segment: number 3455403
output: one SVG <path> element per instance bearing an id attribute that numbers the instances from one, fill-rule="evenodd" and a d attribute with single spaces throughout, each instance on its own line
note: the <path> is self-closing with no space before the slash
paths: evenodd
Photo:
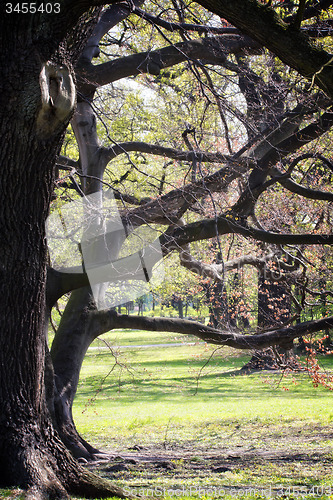
<path id="1" fill-rule="evenodd" d="M 56 14 L 60 12 L 60 3 L 39 3 L 33 2 L 11 3 L 9 2 L 5 4 L 5 12 L 8 14 L 15 13 L 26 14 L 45 13 L 49 14 L 54 13 Z"/>

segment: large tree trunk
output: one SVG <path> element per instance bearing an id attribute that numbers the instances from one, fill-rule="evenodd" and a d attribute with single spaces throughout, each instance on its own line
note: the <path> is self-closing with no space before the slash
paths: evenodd
<path id="1" fill-rule="evenodd" d="M 29 490 L 28 497 L 34 500 L 41 498 L 68 498 L 67 491 L 90 496 L 125 495 L 119 488 L 111 487 L 79 466 L 69 453 L 54 428 L 46 402 L 45 375 L 45 311 L 46 245 L 44 228 L 53 188 L 53 168 L 61 143 L 63 134 L 72 112 L 75 100 L 75 89 L 70 65 L 64 60 L 45 61 L 31 41 L 29 30 L 13 14 L 13 23 L 7 18 L 2 34 L 5 43 L 0 52 L 0 69 L 2 76 L 0 92 L 1 103 L 0 137 L 1 141 L 0 212 L 1 249 L 0 312 L 0 485 L 5 486 L 19 486 Z M 48 44 L 43 43 L 44 55 Z"/>
<path id="2" fill-rule="evenodd" d="M 93 460 L 100 452 L 85 441 L 78 433 L 73 419 L 72 408 L 77 389 L 81 369 L 84 357 L 90 344 L 101 332 L 101 325 L 88 314 L 93 308 L 93 299 L 90 287 L 85 287 L 72 293 L 51 347 L 51 354 L 55 375 L 55 420 L 62 439 L 75 457 Z"/>
<path id="3" fill-rule="evenodd" d="M 258 329 L 263 330 L 274 327 L 277 328 L 281 327 L 291 317 L 291 298 L 284 281 L 276 281 L 266 267 L 259 273 L 258 280 L 258 308 L 257 321 Z M 271 348 L 261 351 L 255 351 L 248 363 L 242 367 L 242 370 L 267 370 L 278 369 L 280 361 L 276 359 L 276 355 Z M 290 355 L 289 350 L 284 350 L 280 349 L 280 359 L 283 359 L 284 363 L 288 364 L 292 367 L 296 366 L 296 362 Z"/>
<path id="4" fill-rule="evenodd" d="M 62 317 L 51 348 L 51 354 L 55 375 L 55 400 L 54 417 L 62 439 L 75 457 L 92 460 L 101 452 L 88 443 L 79 435 L 73 419 L 72 408 L 77 389 L 81 367 L 87 350 L 92 341 L 101 333 L 102 325 L 91 319 L 89 312 L 96 309 L 90 286 L 72 292 Z M 93 98 L 94 88 L 92 94 L 79 102 L 75 113 L 72 122 L 80 153 L 80 166 L 84 176 L 82 183 L 82 192 L 86 195 L 100 193 L 100 201 L 102 205 L 102 183 L 104 172 L 107 162 L 100 154 L 101 150 L 97 132 L 95 113 L 88 100 Z M 84 74 L 85 69 L 90 67 L 92 60 L 99 52 L 98 46 L 101 38 L 106 32 L 122 20 L 127 17 L 130 11 L 124 4 L 111 6 L 106 10 L 83 51 L 78 65 L 80 72 Z M 99 290 L 100 295 L 103 295 L 104 285 L 95 285 Z M 85 88 L 86 80 L 78 81 Z M 137 0 L 133 3 L 140 4 L 142 0 Z M 116 256 L 118 248 L 114 250 Z"/>
<path id="5" fill-rule="evenodd" d="M 44 325 L 45 270 L 46 254 L 44 226 L 48 211 L 52 186 L 52 170 L 61 137 L 58 133 L 44 141 L 42 131 L 36 132 L 37 105 L 40 101 L 39 76 L 44 68 L 34 60 L 28 75 L 26 70 L 23 80 L 13 89 L 11 85 L 2 89 L 1 149 L 1 166 L 2 174 L 0 180 L 1 220 L 1 284 L 0 375 L 1 383 L 0 402 L 1 414 L 0 437 L 0 476 L 2 484 L 17 484 L 26 486 L 43 481 L 49 475 L 49 483 L 53 482 L 50 462 L 48 474 L 42 460 L 47 448 L 46 441 L 52 435 L 52 431 L 45 402 L 44 375 L 45 342 Z M 12 102 L 21 100 L 20 114 L 13 110 Z M 15 75 L 7 73 L 8 81 Z M 30 89 L 26 90 L 29 81 Z"/>

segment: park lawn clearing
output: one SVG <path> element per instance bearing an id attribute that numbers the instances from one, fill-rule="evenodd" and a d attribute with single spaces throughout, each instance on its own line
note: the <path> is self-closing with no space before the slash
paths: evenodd
<path id="1" fill-rule="evenodd" d="M 79 431 L 86 439 L 112 455 L 112 460 L 93 466 L 100 474 L 135 493 L 174 493 L 178 498 L 183 490 L 187 499 L 192 491 L 196 497 L 205 498 L 205 488 L 215 488 L 212 493 L 224 492 L 222 497 L 243 498 L 257 498 L 270 492 L 276 496 L 280 492 L 288 498 L 302 494 L 302 498 L 333 498 L 333 482 L 332 463 L 333 455 L 333 428 L 332 392 L 322 387 L 315 388 L 306 373 L 292 373 L 285 377 L 278 373 L 266 372 L 243 375 L 239 370 L 249 360 L 249 355 L 230 349 L 218 349 L 212 357 L 214 348 L 181 336 L 148 332 L 117 332 L 109 332 L 107 341 L 111 347 L 114 337 L 120 347 L 123 337 L 125 346 L 111 353 L 103 342 L 97 341 L 86 357 L 74 410 L 74 417 Z M 322 359 L 325 369 L 333 371 L 333 358 L 328 356 Z M 130 340 L 133 345 L 142 347 L 129 348 Z M 179 342 L 180 346 L 165 346 Z"/>
<path id="2" fill-rule="evenodd" d="M 94 342 L 85 359 L 74 409 L 74 418 L 78 429 L 83 437 L 109 454 L 105 461 L 100 461 L 89 468 L 134 494 L 154 495 L 158 498 L 189 500 L 220 498 L 227 500 L 259 500 L 272 497 L 278 499 L 333 500 L 332 392 L 322 387 L 314 388 L 306 372 L 289 374 L 285 377 L 275 372 L 260 372 L 244 375 L 239 370 L 249 359 L 250 354 L 225 348 L 216 351 L 214 355 L 215 348 L 187 337 L 165 333 L 120 330 L 109 334 Z M 0 490 L 0 498 L 23 499 L 23 492 L 17 490 Z M 321 363 L 326 370 L 333 372 L 333 356 L 321 358 Z"/>

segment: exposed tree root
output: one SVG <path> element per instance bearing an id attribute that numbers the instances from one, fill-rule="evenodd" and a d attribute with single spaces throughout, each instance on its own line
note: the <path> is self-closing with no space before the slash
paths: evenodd
<path id="1" fill-rule="evenodd" d="M 48 429 L 47 436 L 41 436 L 39 432 L 35 434 L 29 428 L 30 435 L 23 433 L 22 429 L 16 433 L 11 433 L 2 440 L 0 448 L 0 484 L 6 487 L 14 486 L 19 487 L 26 491 L 25 499 L 30 500 L 68 500 L 71 495 L 83 496 L 87 498 L 105 498 L 111 496 L 115 496 L 119 498 L 138 498 L 127 494 L 119 487 L 87 470 L 74 459 L 57 436 L 53 433 L 51 428 Z M 8 450 L 6 455 L 3 450 Z"/>
<path id="2" fill-rule="evenodd" d="M 106 480 L 102 479 L 94 474 L 88 471 L 84 471 L 83 475 L 68 486 L 68 491 L 76 495 L 80 495 L 84 496 L 88 498 L 105 498 L 111 496 L 115 496 L 119 498 L 127 499 L 137 499 L 138 497 L 126 494 L 123 489 L 114 485 L 110 482 Z"/>
<path id="3" fill-rule="evenodd" d="M 81 463 L 93 461 L 98 457 L 104 453 L 102 451 L 95 448 L 83 439 L 79 434 L 73 422 L 68 420 L 62 423 L 58 426 L 58 431 L 61 438 L 66 447 L 70 450 L 71 454 L 77 459 L 82 459 Z"/>
<path id="4" fill-rule="evenodd" d="M 111 496 L 115 496 L 121 498 L 137 498 L 124 493 L 123 489 L 114 485 L 110 482 L 85 469 L 73 459 L 70 455 L 66 453 L 67 457 L 63 457 L 63 461 L 60 465 L 58 475 L 61 479 L 60 481 L 66 492 L 87 498 L 105 498 Z M 66 496 L 60 497 L 61 498 L 68 498 Z M 59 498 L 55 496 L 50 498 Z M 43 499 L 49 497 L 42 497 Z"/>
<path id="5" fill-rule="evenodd" d="M 27 490 L 25 497 L 26 500 L 68 500 L 71 495 L 83 496 L 86 498 L 104 498 L 114 496 L 121 498 L 137 498 L 124 493 L 123 489 L 116 486 L 109 482 L 86 470 L 78 464 L 74 462 L 70 464 L 67 463 L 63 469 L 56 472 L 44 464 L 39 464 L 36 462 L 35 466 L 33 483 L 29 479 L 29 484 L 20 484 L 20 487 Z"/>
<path id="6" fill-rule="evenodd" d="M 56 488 L 55 486 L 50 486 L 50 488 L 44 487 L 46 486 L 41 486 L 40 488 L 36 486 L 32 486 L 24 495 L 25 500 L 69 500 L 70 497 L 63 487 Z"/>

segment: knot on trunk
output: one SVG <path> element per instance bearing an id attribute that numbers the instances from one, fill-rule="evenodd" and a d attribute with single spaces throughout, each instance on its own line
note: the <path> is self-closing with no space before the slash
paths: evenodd
<path id="1" fill-rule="evenodd" d="M 57 131 L 58 127 L 64 124 L 70 117 L 74 108 L 76 91 L 72 75 L 67 67 L 57 65 L 48 61 L 43 67 L 41 71 L 39 80 L 41 92 L 41 107 L 37 119 L 37 130 L 39 135 L 43 138 L 47 138 Z"/>

